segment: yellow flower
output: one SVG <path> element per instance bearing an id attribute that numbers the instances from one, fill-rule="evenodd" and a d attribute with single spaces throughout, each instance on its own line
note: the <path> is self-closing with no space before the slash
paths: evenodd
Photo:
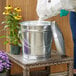
<path id="1" fill-rule="evenodd" d="M 21 16 L 15 16 L 13 17 L 17 20 L 19 20 L 23 17 Z"/>
<path id="2" fill-rule="evenodd" d="M 9 13 L 10 12 L 7 11 L 3 12 L 3 15 L 9 15 Z"/>
<path id="3" fill-rule="evenodd" d="M 12 8 L 13 7 L 9 5 L 4 8 L 7 10 L 11 10 Z"/>
<path id="4" fill-rule="evenodd" d="M 18 8 L 13 9 L 18 12 L 21 12 L 21 10 L 22 9 Z"/>

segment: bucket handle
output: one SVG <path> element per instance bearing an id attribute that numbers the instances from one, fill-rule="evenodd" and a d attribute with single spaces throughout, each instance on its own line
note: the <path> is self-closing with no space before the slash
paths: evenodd
<path id="1" fill-rule="evenodd" d="M 22 44 L 24 44 L 25 47 L 30 48 L 30 44 L 28 43 L 26 39 L 24 39 L 21 33 L 23 32 L 19 31 L 18 36 L 19 37 Z"/>

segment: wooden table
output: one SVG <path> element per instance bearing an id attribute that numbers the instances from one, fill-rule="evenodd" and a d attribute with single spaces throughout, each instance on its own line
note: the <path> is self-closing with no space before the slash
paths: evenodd
<path id="1" fill-rule="evenodd" d="M 23 68 L 23 76 L 31 76 L 30 73 L 30 69 L 33 68 L 44 67 L 48 67 L 52 65 L 63 64 L 67 63 L 65 64 L 67 64 L 67 69 L 68 67 L 67 72 L 67 76 L 73 76 L 73 58 L 71 57 L 61 57 L 54 55 L 56 54 L 52 55 L 52 57 L 48 59 L 36 60 L 34 60 L 24 59 L 22 55 L 13 55 L 9 53 L 7 53 L 8 56 L 10 60 L 14 62 L 19 65 L 19 66 Z M 49 70 L 49 69 L 48 68 L 48 70 Z"/>

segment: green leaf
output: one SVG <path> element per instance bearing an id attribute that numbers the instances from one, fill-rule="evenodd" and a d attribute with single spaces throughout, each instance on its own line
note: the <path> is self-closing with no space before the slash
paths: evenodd
<path id="1" fill-rule="evenodd" d="M 5 41 L 4 44 L 7 45 L 5 44 L 9 43 L 9 41 Z"/>
<path id="2" fill-rule="evenodd" d="M 2 36 L 0 36 L 0 38 L 5 38 L 7 36 L 4 35 Z"/>
<path id="3" fill-rule="evenodd" d="M 12 23 L 13 22 L 8 20 L 7 23 L 8 24 Z"/>
<path id="4" fill-rule="evenodd" d="M 11 25 L 5 25 L 4 28 L 5 29 L 9 27 Z"/>
<path id="5" fill-rule="evenodd" d="M 18 30 L 19 28 L 20 30 L 20 26 L 16 26 Z"/>
<path id="6" fill-rule="evenodd" d="M 22 44 L 20 43 L 18 43 L 18 46 L 22 47 Z"/>
<path id="7" fill-rule="evenodd" d="M 6 23 L 6 21 L 4 21 L 0 24 L 2 24 Z"/>

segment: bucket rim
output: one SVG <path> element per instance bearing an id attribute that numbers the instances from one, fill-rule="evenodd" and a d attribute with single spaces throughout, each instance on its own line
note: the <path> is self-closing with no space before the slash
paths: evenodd
<path id="1" fill-rule="evenodd" d="M 26 21 L 20 22 L 20 25 L 23 26 L 44 26 L 51 25 L 51 21 L 44 21 L 34 20 L 32 21 Z"/>

